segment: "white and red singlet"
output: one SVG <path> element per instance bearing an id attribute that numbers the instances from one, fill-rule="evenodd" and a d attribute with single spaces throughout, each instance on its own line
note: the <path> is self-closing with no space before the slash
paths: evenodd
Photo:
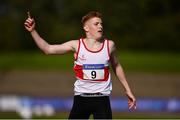
<path id="1" fill-rule="evenodd" d="M 112 89 L 111 76 L 109 70 L 109 62 L 110 58 L 109 51 L 109 42 L 106 38 L 103 42 L 102 46 L 99 50 L 95 51 L 92 51 L 88 49 L 83 40 L 83 38 L 82 37 L 79 41 L 78 51 L 76 54 L 74 69 L 76 76 L 76 81 L 74 85 L 74 87 L 75 95 L 79 95 L 85 93 L 101 93 L 105 95 L 109 95 L 110 94 Z"/>

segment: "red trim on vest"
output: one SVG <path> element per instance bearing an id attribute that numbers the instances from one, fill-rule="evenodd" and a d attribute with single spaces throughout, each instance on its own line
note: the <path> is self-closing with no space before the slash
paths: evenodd
<path id="1" fill-rule="evenodd" d="M 75 54 L 76 55 L 75 58 L 75 62 L 77 60 L 80 48 L 80 43 L 81 43 L 79 38 L 78 50 Z"/>
<path id="2" fill-rule="evenodd" d="M 109 59 L 110 61 L 110 51 L 109 44 L 109 40 L 107 40 L 107 48 Z"/>
<path id="3" fill-rule="evenodd" d="M 85 44 L 84 41 L 84 39 L 82 37 L 82 42 L 86 50 L 90 52 L 95 53 L 99 52 L 103 49 L 104 45 L 104 41 L 106 40 L 103 41 L 103 45 L 102 46 L 99 50 L 95 51 L 89 50 Z"/>
<path id="4" fill-rule="evenodd" d="M 83 71 L 82 70 L 83 66 L 79 65 L 75 65 L 74 67 L 74 71 L 76 75 L 76 77 L 80 78 L 81 80 L 83 77 Z"/>

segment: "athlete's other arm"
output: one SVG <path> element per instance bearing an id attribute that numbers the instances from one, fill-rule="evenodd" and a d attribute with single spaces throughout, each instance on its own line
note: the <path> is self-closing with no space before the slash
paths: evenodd
<path id="1" fill-rule="evenodd" d="M 136 109 L 136 100 L 133 94 L 132 93 L 132 92 L 129 86 L 127 81 L 122 67 L 118 61 L 117 57 L 115 51 L 116 53 L 116 50 L 115 45 L 113 41 L 109 41 L 110 55 L 110 57 L 111 65 L 115 74 L 124 88 L 125 90 L 125 92 L 128 98 L 128 103 L 129 109 L 133 108 Z"/>
<path id="2" fill-rule="evenodd" d="M 70 51 L 76 51 L 77 47 L 78 43 L 77 45 L 78 40 L 73 40 L 63 43 L 64 44 L 52 45 L 48 44 L 38 33 L 35 29 L 35 21 L 30 15 L 28 11 L 28 17 L 25 22 L 24 25 L 26 29 L 26 30 L 30 32 L 35 42 L 40 49 L 46 54 L 63 54 Z"/>

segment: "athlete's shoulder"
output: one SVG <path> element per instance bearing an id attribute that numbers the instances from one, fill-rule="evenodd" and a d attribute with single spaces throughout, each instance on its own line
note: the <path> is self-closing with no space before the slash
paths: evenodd
<path id="1" fill-rule="evenodd" d="M 108 41 L 109 46 L 108 44 L 110 52 L 111 54 L 115 49 L 115 44 L 113 40 L 106 39 L 108 40 Z"/>
<path id="2" fill-rule="evenodd" d="M 76 50 L 74 51 L 77 51 L 79 46 L 79 39 L 74 39 L 76 40 L 70 40 L 69 42 L 71 46 Z"/>
<path id="3" fill-rule="evenodd" d="M 114 46 L 115 44 L 113 40 L 109 40 L 108 38 L 108 41 L 110 46 Z"/>

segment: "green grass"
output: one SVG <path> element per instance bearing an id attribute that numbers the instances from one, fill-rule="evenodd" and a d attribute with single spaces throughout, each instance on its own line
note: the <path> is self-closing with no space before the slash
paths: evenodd
<path id="1" fill-rule="evenodd" d="M 74 57 L 73 59 L 73 54 L 61 55 L 44 55 L 43 53 L 39 52 L 26 52 L 22 53 L 1 53 L 0 60 L 0 70 L 12 70 L 10 69 L 17 70 L 55 70 L 72 71 L 74 62 L 73 64 Z M 129 72 L 176 72 L 180 72 L 180 54 L 176 53 L 165 53 L 145 52 L 125 52 L 121 51 L 118 55 L 120 62 L 124 69 Z"/>
<path id="2" fill-rule="evenodd" d="M 121 63 L 125 70 L 130 71 L 148 72 L 180 72 L 180 54 L 174 53 L 167 53 L 143 52 L 122 52 L 120 56 L 119 54 L 119 58 L 121 62 Z"/>
<path id="3" fill-rule="evenodd" d="M 7 69 L 24 70 L 69 70 L 73 68 L 73 58 L 71 54 L 63 55 L 45 55 L 39 52 L 28 52 L 26 53 L 7 53 L 1 54 L 0 59 L 0 68 L 3 69 Z"/>

